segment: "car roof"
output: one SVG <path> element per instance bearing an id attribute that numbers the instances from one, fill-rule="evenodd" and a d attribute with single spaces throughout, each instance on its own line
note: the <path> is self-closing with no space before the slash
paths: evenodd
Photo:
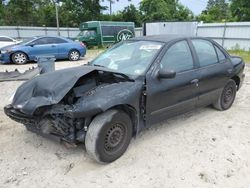
<path id="1" fill-rule="evenodd" d="M 40 36 L 36 36 L 32 38 L 37 39 L 46 37 L 59 38 L 69 41 L 71 41 L 71 40 L 65 37 L 59 36 L 51 36 L 47 35 L 44 35 Z"/>
<path id="2" fill-rule="evenodd" d="M 130 40 L 140 40 L 147 41 L 160 42 L 167 43 L 174 40 L 184 39 L 191 38 L 202 38 L 204 37 L 200 37 L 190 36 L 181 35 L 177 35 L 171 34 L 173 35 L 167 34 L 169 35 L 158 35 L 146 36 L 136 37 Z M 204 38 L 204 39 L 208 39 L 206 38 Z"/>

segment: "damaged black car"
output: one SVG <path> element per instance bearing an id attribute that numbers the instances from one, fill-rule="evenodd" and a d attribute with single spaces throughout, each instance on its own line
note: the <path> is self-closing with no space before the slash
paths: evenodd
<path id="1" fill-rule="evenodd" d="M 212 105 L 217 109 L 222 111 L 228 109 L 232 106 L 237 92 L 240 88 L 244 79 L 244 63 L 241 58 L 230 56 L 220 45 L 213 41 L 205 38 L 187 37 L 172 35 L 152 36 L 136 38 L 120 43 L 108 50 L 86 65 L 57 71 L 38 76 L 26 82 L 18 88 L 13 98 L 12 103 L 4 108 L 6 114 L 13 120 L 25 125 L 27 129 L 43 136 L 55 138 L 63 142 L 75 145 L 84 144 L 89 155 L 99 162 L 111 162 L 119 158 L 126 150 L 132 137 L 136 136 L 140 131 L 166 119 L 197 108 Z"/>

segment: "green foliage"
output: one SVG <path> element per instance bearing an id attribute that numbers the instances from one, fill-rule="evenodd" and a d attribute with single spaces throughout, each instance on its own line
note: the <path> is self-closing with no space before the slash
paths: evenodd
<path id="1" fill-rule="evenodd" d="M 186 7 L 185 7 L 176 0 L 142 0 L 140 5 L 140 9 L 142 12 L 143 16 L 142 21 L 145 22 L 164 21 L 174 21 L 172 20 L 181 21 L 188 21 L 193 19 L 193 13 Z"/>
<path id="2" fill-rule="evenodd" d="M 135 6 L 131 4 L 130 6 L 125 7 L 125 9 L 121 12 L 120 13 L 122 17 L 122 19 L 123 21 L 132 22 L 130 21 L 134 22 L 137 27 L 140 27 L 142 24 L 142 19 L 141 21 L 142 17 L 141 14 L 139 10 L 137 10 Z"/>
<path id="3" fill-rule="evenodd" d="M 230 19 L 230 11 L 228 3 L 227 4 L 226 0 L 209 0 L 207 6 L 206 10 L 202 11 L 201 15 L 200 15 L 196 18 L 200 21 L 203 21 L 208 23 L 213 22 L 222 22 Z"/>
<path id="4" fill-rule="evenodd" d="M 248 0 L 231 0 L 231 6 L 232 16 L 234 16 L 237 22 L 238 21 L 250 21 L 250 1 Z"/>

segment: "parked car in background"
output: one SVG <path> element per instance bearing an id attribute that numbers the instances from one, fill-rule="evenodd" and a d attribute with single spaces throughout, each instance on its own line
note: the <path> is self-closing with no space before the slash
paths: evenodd
<path id="1" fill-rule="evenodd" d="M 0 36 L 0 48 L 4 48 L 3 47 L 11 45 L 20 43 L 22 41 L 19 41 L 7 36 Z"/>
<path id="2" fill-rule="evenodd" d="M 227 110 L 233 105 L 236 95 L 244 80 L 244 70 L 245 64 L 241 58 L 231 56 L 219 45 L 210 39 L 202 38 L 166 35 L 162 36 L 150 36 L 131 39 L 118 44 L 99 56 L 87 65 L 53 72 L 38 76 L 22 85 L 18 88 L 10 105 L 5 107 L 5 113 L 14 120 L 25 125 L 28 130 L 35 132 L 44 136 L 57 138 L 61 141 L 71 144 L 85 144 L 87 151 L 91 157 L 101 162 L 111 162 L 119 158 L 126 150 L 132 137 L 136 135 L 141 131 L 163 120 L 194 109 L 211 105 L 221 111 Z"/>
<path id="3" fill-rule="evenodd" d="M 80 59 L 80 57 L 85 56 L 86 52 L 86 48 L 83 44 L 79 42 L 75 42 L 69 39 L 61 37 L 55 37 L 43 36 L 41 37 L 35 37 L 31 39 L 25 40 L 17 45 L 11 45 L 0 49 L 0 62 L 3 63 L 8 63 L 12 62 L 16 64 L 24 64 L 28 62 L 28 61 L 32 61 L 36 60 L 38 56 L 49 55 L 55 56 L 56 59 L 68 59 L 72 61 L 76 61 Z"/>

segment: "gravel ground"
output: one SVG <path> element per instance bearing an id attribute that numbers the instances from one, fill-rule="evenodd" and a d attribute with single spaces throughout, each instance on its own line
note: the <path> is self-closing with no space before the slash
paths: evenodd
<path id="1" fill-rule="evenodd" d="M 224 112 L 220 112 L 208 107 L 191 112 L 174 118 L 163 123 L 157 125 L 142 133 L 135 139 L 133 139 L 126 153 L 118 160 L 111 164 L 105 165 L 101 165 L 96 163 L 89 158 L 85 150 L 81 147 L 68 149 L 58 143 L 46 139 L 29 132 L 22 126 L 6 117 L 3 112 L 3 108 L 8 102 L 8 98 L 22 82 L 6 82 L 0 83 L 0 181 L 0 187 L 101 187 L 199 187 L 249 187 L 250 181 L 249 177 L 250 171 L 250 67 L 246 67 L 246 79 L 242 89 L 238 92 L 236 101 L 231 109 Z M 83 64 L 97 54 L 93 53 L 77 62 L 73 62 L 61 61 L 56 63 L 56 69 Z M 7 69 L 14 69 L 18 66 L 12 65 L 0 65 L 0 71 Z M 33 65 L 32 64 L 17 67 L 23 70 Z"/>

